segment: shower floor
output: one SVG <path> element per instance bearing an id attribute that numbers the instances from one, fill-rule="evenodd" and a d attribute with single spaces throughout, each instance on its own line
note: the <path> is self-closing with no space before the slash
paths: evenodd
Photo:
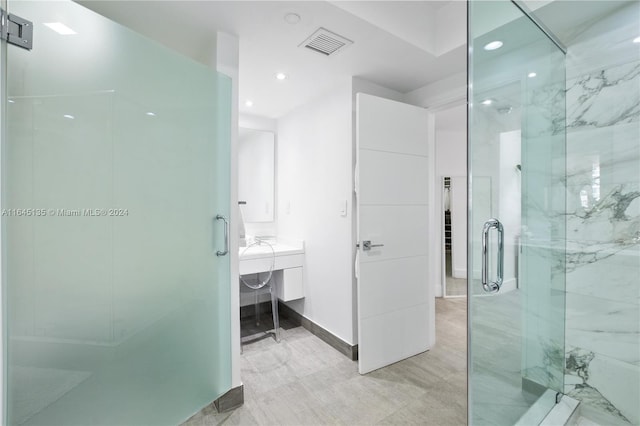
<path id="1" fill-rule="evenodd" d="M 30 418 L 58 400 L 87 379 L 91 374 L 90 372 L 45 368 L 13 366 L 10 371 L 11 377 L 10 381 L 13 385 L 12 423 L 19 425 L 24 423 Z"/>
<path id="2" fill-rule="evenodd" d="M 471 381 L 474 397 L 474 404 L 472 408 L 474 424 L 481 425 L 514 424 L 523 416 L 538 398 L 537 395 L 523 391 L 522 374 L 522 333 L 521 289 L 490 296 L 473 297 L 474 327 L 473 333 L 476 337 L 472 349 L 474 353 L 473 373 Z"/>

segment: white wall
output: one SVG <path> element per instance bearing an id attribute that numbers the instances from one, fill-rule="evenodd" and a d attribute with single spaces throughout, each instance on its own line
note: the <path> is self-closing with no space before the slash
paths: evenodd
<path id="1" fill-rule="evenodd" d="M 344 82 L 320 98 L 289 113 L 278 120 L 277 180 L 278 188 L 277 228 L 279 237 L 305 240 L 304 289 L 306 298 L 288 303 L 296 311 L 350 344 L 356 343 L 353 326 L 353 288 L 352 195 L 353 191 L 352 158 L 352 78 L 345 78 Z M 346 214 L 342 216 L 341 211 L 345 202 L 347 206 Z"/>
<path id="2" fill-rule="evenodd" d="M 521 227 L 521 172 L 517 170 L 516 166 L 521 164 L 521 130 L 501 133 L 499 137 L 500 145 L 499 150 L 500 154 L 499 161 L 499 186 L 498 190 L 499 198 L 498 216 L 503 224 L 504 230 L 504 284 L 512 287 L 516 286 L 518 252 Z"/>
<path id="3" fill-rule="evenodd" d="M 355 278 L 353 274 L 353 260 L 355 256 L 355 220 L 353 182 L 355 138 L 355 93 L 365 93 L 405 102 L 411 97 L 414 104 L 425 105 L 435 101 L 451 103 L 466 93 L 466 77 L 457 75 L 408 96 L 359 78 L 348 80 L 320 98 L 291 112 L 277 120 L 277 137 L 276 170 L 277 192 L 276 228 L 278 237 L 304 239 L 306 245 L 304 277 L 306 298 L 288 303 L 296 311 L 351 344 L 357 344 L 357 304 Z M 466 157 L 459 154 L 466 153 L 466 107 L 463 103 L 453 110 L 460 120 L 460 126 L 441 128 L 435 135 L 434 176 L 466 176 Z M 433 265 L 439 273 L 433 275 L 437 291 L 442 292 L 440 277 L 442 244 L 433 244 L 441 247 L 435 253 Z M 433 203 L 439 216 L 442 207 L 440 196 L 433 196 Z M 437 233 L 442 232 L 440 221 L 435 218 L 433 225 Z M 342 217 L 339 212 L 346 201 L 348 214 Z M 256 124 L 254 119 L 252 128 L 265 128 L 264 124 Z M 458 257 L 466 267 L 466 255 Z M 466 221 L 466 216 L 459 218 Z"/>
<path id="4" fill-rule="evenodd" d="M 640 63 L 640 48 L 630 41 L 639 36 L 640 2 L 630 2 L 613 13 L 597 21 L 575 37 L 568 47 L 566 66 L 567 135 L 566 181 L 554 181 L 566 185 L 566 216 L 559 220 L 558 230 L 566 226 L 567 244 L 565 347 L 566 356 L 587 359 L 584 370 L 574 367 L 565 372 L 565 392 L 575 398 L 597 418 L 611 413 L 619 417 L 613 420 L 603 417 L 601 423 L 640 424 L 640 289 L 638 277 L 640 273 L 640 246 L 638 242 L 640 222 L 640 198 L 633 198 L 640 185 L 640 113 L 637 106 L 640 101 L 640 75 L 637 71 Z M 608 84 L 595 88 L 590 82 L 605 78 Z M 594 165 L 599 166 L 599 176 L 594 176 Z M 584 380 L 581 371 L 588 372 L 588 377 Z M 599 198 L 593 190 L 599 187 Z"/>
<path id="5" fill-rule="evenodd" d="M 270 234 L 285 238 L 304 239 L 306 245 L 304 278 L 306 298 L 288 303 L 296 311 L 351 344 L 357 344 L 357 310 L 356 285 L 354 273 L 356 214 L 354 210 L 353 173 L 355 162 L 355 93 L 365 93 L 423 106 L 449 104 L 466 98 L 466 73 L 461 73 L 408 94 L 403 94 L 359 78 L 348 80 L 322 97 L 289 113 L 277 120 L 276 179 L 276 222 Z M 434 144 L 440 144 L 440 150 L 434 154 L 434 176 L 466 176 L 466 158 L 459 153 L 466 153 L 466 105 L 459 105 L 456 110 L 460 117 L 460 128 L 442 130 L 436 135 Z M 441 244 L 434 242 L 439 248 L 434 257 L 434 284 L 439 297 L 442 293 L 440 274 Z M 260 118 L 242 115 L 241 126 L 259 129 L 269 129 L 269 123 Z M 434 214 L 433 229 L 442 233 L 440 222 Z M 437 206 L 437 215 L 441 209 L 440 196 L 433 196 L 433 204 Z M 347 217 L 340 216 L 340 208 L 347 202 Z M 462 261 L 466 266 L 466 256 L 461 256 Z M 248 224 L 247 233 L 254 224 Z"/>
<path id="6" fill-rule="evenodd" d="M 359 78 L 348 78 L 339 86 L 319 99 L 297 109 L 278 119 L 277 132 L 277 199 L 276 223 L 279 237 L 301 239 L 305 241 L 305 266 L 304 271 L 305 299 L 287 303 L 299 313 L 351 344 L 357 344 L 357 312 L 356 283 L 354 274 L 356 215 L 354 208 L 353 174 L 355 165 L 355 94 L 361 92 L 400 101 L 404 99 L 403 94 Z M 345 202 L 347 206 L 346 216 L 340 213 Z"/>
<path id="7" fill-rule="evenodd" d="M 467 172 L 467 163 L 466 152 L 467 148 L 466 129 L 456 130 L 458 131 L 450 130 L 436 131 L 436 140 L 435 144 L 436 154 L 436 172 L 438 176 L 466 176 Z M 461 110 L 460 118 L 464 126 L 466 122 L 466 105 L 455 108 Z M 436 127 L 438 120 L 438 114 L 436 114 Z"/>

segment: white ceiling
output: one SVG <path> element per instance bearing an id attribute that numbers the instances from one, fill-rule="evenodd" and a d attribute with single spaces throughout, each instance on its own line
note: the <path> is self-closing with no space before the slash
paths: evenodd
<path id="1" fill-rule="evenodd" d="M 435 21 L 439 9 L 451 1 L 433 1 L 331 1 L 332 4 L 368 22 L 425 51 L 433 54 L 437 51 L 436 28 Z"/>
<path id="2" fill-rule="evenodd" d="M 532 10 L 534 15 L 566 46 L 570 46 L 576 37 L 581 33 L 605 17 L 624 7 L 637 2 L 639 0 L 590 0 L 587 8 L 574 0 L 558 0 L 554 1 L 542 0 L 536 0 L 542 4 L 536 5 L 535 0 L 531 1 L 527 4 Z"/>
<path id="3" fill-rule="evenodd" d="M 305 1 L 79 1 L 85 6 L 152 38 L 184 54 L 203 62 L 212 50 L 216 32 L 221 31 L 238 36 L 240 41 L 240 110 L 244 112 L 266 117 L 277 118 L 298 106 L 307 103 L 351 76 L 361 77 L 400 92 L 405 93 L 464 70 L 466 65 L 465 34 L 450 29 L 466 28 L 466 14 L 457 1 L 368 1 L 346 2 Z M 327 57 L 297 46 L 319 27 L 324 27 L 353 41 L 352 45 L 333 56 Z M 284 15 L 291 12 L 301 15 L 301 21 L 293 26 L 284 21 Z M 284 82 L 274 79 L 277 72 L 284 72 L 289 76 Z M 250 108 L 243 104 L 250 99 L 255 104 Z"/>

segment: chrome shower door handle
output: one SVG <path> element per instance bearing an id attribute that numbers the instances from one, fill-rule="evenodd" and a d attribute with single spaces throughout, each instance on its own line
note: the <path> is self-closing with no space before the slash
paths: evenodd
<path id="1" fill-rule="evenodd" d="M 229 223 L 226 217 L 222 215 L 217 215 L 215 219 L 224 221 L 224 251 L 217 251 L 216 254 L 218 256 L 224 256 L 228 254 L 229 248 Z"/>
<path id="2" fill-rule="evenodd" d="M 503 225 L 497 219 L 493 218 L 484 223 L 482 234 L 482 285 L 485 292 L 493 293 L 499 291 L 502 285 L 504 276 L 504 234 Z M 491 229 L 497 229 L 498 235 L 498 249 L 497 272 L 497 277 L 496 281 L 489 281 L 488 246 L 489 233 Z"/>

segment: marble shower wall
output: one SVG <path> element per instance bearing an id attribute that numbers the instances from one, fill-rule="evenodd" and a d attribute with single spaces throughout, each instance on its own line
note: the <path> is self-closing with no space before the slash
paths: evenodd
<path id="1" fill-rule="evenodd" d="M 634 2 L 593 25 L 570 44 L 567 59 L 567 191 L 566 360 L 565 393 L 578 399 L 593 412 L 620 424 L 640 424 L 640 297 L 640 44 L 632 42 L 640 33 L 640 4 Z"/>

